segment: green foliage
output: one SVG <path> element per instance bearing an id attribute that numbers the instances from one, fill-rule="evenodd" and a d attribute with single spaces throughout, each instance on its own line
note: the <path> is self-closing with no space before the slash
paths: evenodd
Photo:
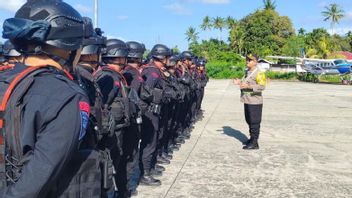
<path id="1" fill-rule="evenodd" d="M 287 80 L 293 80 L 297 79 L 297 74 L 293 72 L 286 73 L 282 72 L 267 71 L 266 74 L 268 79 L 272 79 Z"/>
<path id="2" fill-rule="evenodd" d="M 209 62 L 206 66 L 207 70 L 207 74 L 208 74 L 210 78 L 221 79 L 241 78 L 245 75 L 244 74 L 245 67 L 240 65 L 233 65 L 226 62 Z"/>
<path id="3" fill-rule="evenodd" d="M 198 41 L 198 33 L 195 28 L 189 27 L 186 33 L 186 38 L 189 43 L 189 48 L 195 55 L 207 58 L 209 62 L 207 70 L 211 78 L 230 78 L 243 76 L 245 64 L 244 56 L 249 53 L 255 53 L 262 57 L 269 55 L 280 55 L 297 57 L 301 57 L 301 49 L 305 48 L 306 57 L 311 58 L 343 58 L 335 53 L 339 51 L 352 51 L 352 32 L 347 33 L 345 36 L 329 34 L 327 30 L 322 28 L 313 29 L 310 33 L 301 27 L 296 33 L 289 17 L 280 15 L 276 10 L 276 0 L 263 0 L 264 5 L 264 9 L 258 9 L 240 20 L 236 20 L 231 16 L 224 18 L 219 16 L 212 18 L 209 16 L 205 16 L 200 27 L 204 31 L 219 30 L 220 34 L 218 39 L 213 39 Z M 339 22 L 344 15 L 343 11 L 337 4 L 332 4 L 321 13 L 326 17 L 323 19 L 331 21 L 332 25 Z M 268 77 L 272 79 L 293 79 L 297 78 L 312 81 L 319 80 L 314 76 L 297 76 L 292 73 L 285 73 L 269 72 Z M 221 39 L 222 30 L 229 29 L 229 43 Z M 282 63 L 295 64 L 295 60 L 282 62 Z"/>
<path id="4" fill-rule="evenodd" d="M 180 51 L 177 45 L 176 46 L 172 48 L 173 53 L 178 54 L 180 53 Z"/>
<path id="5" fill-rule="evenodd" d="M 200 27 L 203 31 L 210 30 L 213 26 L 211 19 L 209 16 L 205 16 L 203 20 L 203 22 L 200 26 Z"/>
<path id="6" fill-rule="evenodd" d="M 340 84 L 342 80 L 340 76 L 336 75 L 322 75 L 321 77 L 320 75 L 319 82 L 334 83 Z"/>
<path id="7" fill-rule="evenodd" d="M 349 79 L 349 75 L 344 76 L 336 75 L 317 75 L 306 73 L 302 74 L 300 74 L 298 75 L 298 79 L 302 81 L 309 82 L 317 83 L 320 82 L 326 83 L 341 84 L 342 80 L 345 79 Z"/>
<path id="8" fill-rule="evenodd" d="M 263 56 L 281 53 L 281 48 L 285 45 L 287 40 L 295 34 L 291 20 L 285 16 L 280 16 L 275 10 L 271 9 L 265 10 L 258 10 L 242 19 L 236 27 L 230 30 L 230 38 L 231 46 L 233 46 L 237 52 L 239 52 L 242 54 L 251 53 L 255 53 Z"/>
<path id="9" fill-rule="evenodd" d="M 289 38 L 286 43 L 283 47 L 281 51 L 283 52 L 280 54 L 287 56 L 300 57 L 301 55 L 301 49 L 305 47 L 304 41 L 304 37 L 302 36 L 293 36 Z"/>
<path id="10" fill-rule="evenodd" d="M 265 10 L 275 10 L 276 8 L 276 4 L 275 0 L 274 1 L 272 0 L 263 0 Z"/>
<path id="11" fill-rule="evenodd" d="M 352 49 L 348 35 L 344 36 L 335 35 L 331 36 L 325 29 L 320 28 L 316 29 L 315 29 L 311 32 L 306 34 L 304 38 L 305 42 L 306 55 L 310 58 L 326 58 L 331 57 L 332 52 L 343 51 L 351 51 Z"/>
<path id="12" fill-rule="evenodd" d="M 195 28 L 193 27 L 189 27 L 185 34 L 186 36 L 187 41 L 190 42 L 197 42 L 197 39 L 200 37 L 198 36 L 199 34 Z"/>

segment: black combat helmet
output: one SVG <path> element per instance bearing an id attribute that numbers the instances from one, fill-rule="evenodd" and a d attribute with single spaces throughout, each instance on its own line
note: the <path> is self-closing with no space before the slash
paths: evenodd
<path id="1" fill-rule="evenodd" d="M 106 43 L 106 50 L 102 57 L 105 58 L 120 58 L 118 57 L 126 58 L 128 54 L 129 50 L 128 49 L 128 45 L 127 47 L 126 43 L 121 40 L 117 39 L 108 39 Z"/>
<path id="2" fill-rule="evenodd" d="M 98 29 L 93 30 L 93 26 L 92 21 L 91 19 L 87 17 L 83 17 L 84 23 L 85 23 L 87 28 L 91 29 L 91 30 L 93 33 L 90 37 L 84 38 L 83 42 L 83 46 L 82 50 L 81 55 L 91 55 L 95 54 L 97 55 L 101 54 L 103 48 L 104 50 L 106 43 L 106 37 L 102 36 L 102 32 L 101 30 L 97 28 Z"/>
<path id="3" fill-rule="evenodd" d="M 206 65 L 207 61 L 205 58 L 199 58 L 197 61 L 196 65 L 198 66 L 196 67 L 204 67 Z"/>
<path id="4" fill-rule="evenodd" d="M 193 54 L 189 51 L 185 51 L 181 53 L 180 56 L 181 60 L 192 60 L 193 58 Z"/>
<path id="5" fill-rule="evenodd" d="M 17 50 L 24 54 L 40 54 L 44 53 L 62 65 L 70 66 L 78 56 L 77 50 L 81 48 L 83 38 L 91 34 L 88 29 L 85 28 L 81 15 L 73 8 L 60 0 L 28 0 L 16 13 L 14 18 L 6 19 L 3 26 L 3 37 L 11 40 Z M 70 52 L 70 58 L 65 58 L 59 57 L 58 48 Z"/>
<path id="6" fill-rule="evenodd" d="M 151 51 L 150 54 L 153 59 L 160 59 L 158 60 L 164 59 L 171 56 L 172 55 L 172 51 L 166 46 L 161 44 L 158 44 L 154 46 Z"/>
<path id="7" fill-rule="evenodd" d="M 167 66 L 168 67 L 172 67 L 176 66 L 177 62 L 180 60 L 178 55 L 173 55 L 169 58 L 169 62 Z"/>
<path id="8" fill-rule="evenodd" d="M 14 46 L 11 42 L 11 41 L 8 40 L 4 43 L 3 48 L 3 56 L 8 57 L 16 57 L 21 56 L 21 53 L 20 53 L 16 50 Z"/>
<path id="9" fill-rule="evenodd" d="M 134 41 L 131 41 L 126 43 L 129 49 L 129 54 L 128 52 L 127 58 L 138 59 L 142 59 L 143 57 L 143 55 L 145 51 L 145 45 Z"/>

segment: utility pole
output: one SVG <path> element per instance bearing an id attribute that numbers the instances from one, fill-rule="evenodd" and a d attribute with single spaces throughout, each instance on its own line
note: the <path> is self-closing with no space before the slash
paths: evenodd
<path id="1" fill-rule="evenodd" d="M 99 15 L 98 10 L 98 0 L 94 0 L 94 27 L 97 28 L 98 28 L 98 13 Z"/>

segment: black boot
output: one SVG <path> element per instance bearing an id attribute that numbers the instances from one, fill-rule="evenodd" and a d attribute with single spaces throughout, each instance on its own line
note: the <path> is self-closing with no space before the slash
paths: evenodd
<path id="1" fill-rule="evenodd" d="M 251 138 L 246 141 L 241 143 L 245 146 L 247 145 L 251 142 L 252 138 Z"/>
<path id="2" fill-rule="evenodd" d="M 162 157 L 168 160 L 172 160 L 173 156 L 168 154 L 168 153 L 163 152 L 162 155 Z"/>
<path id="3" fill-rule="evenodd" d="M 179 151 L 180 147 L 180 145 L 178 144 L 174 144 L 169 147 L 169 153 L 172 153 L 170 151 Z"/>
<path id="4" fill-rule="evenodd" d="M 254 150 L 259 149 L 259 147 L 257 139 L 253 139 L 249 142 L 250 143 L 242 148 L 245 150 Z"/>
<path id="5" fill-rule="evenodd" d="M 163 156 L 158 156 L 157 158 L 157 162 L 158 164 L 167 165 L 171 163 L 170 160 L 168 160 L 162 157 Z"/>
<path id="6" fill-rule="evenodd" d="M 180 135 L 178 138 L 176 138 L 175 142 L 178 144 L 184 144 L 185 142 L 185 137 Z"/>
<path id="7" fill-rule="evenodd" d="M 185 138 L 186 139 L 188 139 L 186 140 L 190 139 L 191 135 L 190 133 L 186 133 L 184 134 Z"/>
<path id="8" fill-rule="evenodd" d="M 151 175 L 151 176 L 155 177 L 162 176 L 163 173 L 161 172 L 163 171 L 157 170 L 154 168 L 150 171 Z"/>
<path id="9" fill-rule="evenodd" d="M 160 165 L 156 164 L 155 166 L 155 170 L 160 171 L 165 171 L 166 170 L 165 167 L 164 167 Z"/>
<path id="10" fill-rule="evenodd" d="M 140 182 L 141 185 L 154 186 L 159 186 L 161 185 L 161 181 L 157 179 L 156 179 L 151 175 L 150 171 L 145 170 L 144 173 L 145 174 L 141 177 Z"/>
<path id="11" fill-rule="evenodd" d="M 132 197 L 133 196 L 137 196 L 138 195 L 138 191 L 135 189 L 131 190 L 130 191 L 130 196 Z"/>

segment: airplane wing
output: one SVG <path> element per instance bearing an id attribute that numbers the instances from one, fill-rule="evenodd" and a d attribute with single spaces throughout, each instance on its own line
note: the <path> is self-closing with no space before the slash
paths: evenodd
<path id="1" fill-rule="evenodd" d="M 267 56 L 266 58 L 278 59 L 287 60 L 292 60 L 305 61 L 320 62 L 325 63 L 323 62 L 330 63 L 334 61 L 334 59 L 321 59 L 305 58 L 297 57 L 281 56 Z"/>

